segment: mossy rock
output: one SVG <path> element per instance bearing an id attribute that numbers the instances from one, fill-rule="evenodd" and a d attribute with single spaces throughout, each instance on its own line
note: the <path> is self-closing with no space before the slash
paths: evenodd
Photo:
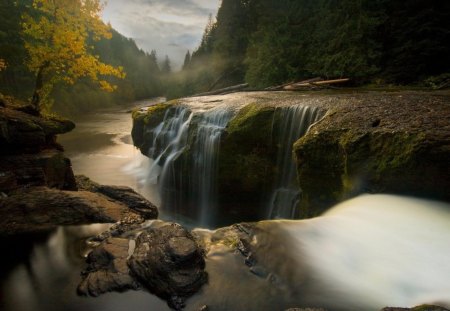
<path id="1" fill-rule="evenodd" d="M 133 141 L 134 146 L 140 149 L 143 154 L 147 156 L 148 145 L 149 143 L 146 139 L 146 135 L 151 129 L 156 127 L 164 118 L 164 116 L 168 109 L 178 104 L 178 100 L 173 100 L 166 102 L 153 105 L 146 108 L 140 108 L 132 111 L 132 115 L 133 125 L 132 129 L 131 134 Z"/>
<path id="2" fill-rule="evenodd" d="M 350 102 L 329 112 L 326 117 L 295 144 L 294 151 L 296 155 L 299 183 L 303 193 L 301 204 L 301 218 L 316 216 L 340 201 L 365 193 L 388 193 L 422 197 L 437 200 L 450 201 L 450 168 L 448 164 L 450 157 L 450 112 L 449 97 L 411 94 L 383 94 L 383 96 L 369 96 L 356 103 Z"/>
<path id="3" fill-rule="evenodd" d="M 252 103 L 242 108 L 234 118 L 230 121 L 221 141 L 219 164 L 219 177 L 218 188 L 219 186 L 220 201 L 235 205 L 247 205 L 251 202 L 258 205 L 263 198 L 261 196 L 267 192 L 273 183 L 276 150 L 272 140 L 272 129 L 275 107 L 264 104 Z"/>

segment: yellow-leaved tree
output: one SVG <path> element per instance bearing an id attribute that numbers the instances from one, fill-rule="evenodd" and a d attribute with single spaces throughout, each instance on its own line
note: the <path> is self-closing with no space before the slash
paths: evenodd
<path id="1" fill-rule="evenodd" d="M 6 68 L 6 62 L 2 59 L 0 57 L 0 71 L 1 71 Z"/>
<path id="2" fill-rule="evenodd" d="M 98 56 L 94 54 L 93 47 L 89 45 L 88 40 L 98 41 L 103 38 L 111 38 L 110 27 L 101 20 L 100 15 L 104 5 L 100 0 L 33 0 L 33 6 L 34 12 L 22 15 L 22 30 L 26 49 L 29 56 L 26 62 L 27 68 L 36 74 L 36 83 L 31 103 L 37 111 L 47 111 L 51 108 L 52 102 L 50 94 L 55 84 L 61 82 L 73 84 L 81 77 L 88 77 L 102 89 L 111 92 L 117 87 L 106 80 L 108 76 L 124 78 L 123 68 L 103 63 Z"/>

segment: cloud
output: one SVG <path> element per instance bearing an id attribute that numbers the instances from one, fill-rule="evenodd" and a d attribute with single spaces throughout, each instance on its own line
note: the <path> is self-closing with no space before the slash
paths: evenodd
<path id="1" fill-rule="evenodd" d="M 124 35 L 134 39 L 139 47 L 147 51 L 156 50 L 161 59 L 167 54 L 172 61 L 174 68 L 180 68 L 186 51 L 195 49 L 199 43 L 208 18 L 209 14 L 216 14 L 219 4 L 219 0 L 130 0 L 126 1 L 120 0 L 109 0 L 103 14 L 103 18 L 106 22 L 110 22 L 114 28 Z"/>

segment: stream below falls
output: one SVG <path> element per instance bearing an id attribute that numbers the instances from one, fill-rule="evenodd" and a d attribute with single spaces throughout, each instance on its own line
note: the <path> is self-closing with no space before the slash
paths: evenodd
<path id="1" fill-rule="evenodd" d="M 197 311 L 202 305 L 208 305 L 211 310 L 284 310 L 291 307 L 324 307 L 328 310 L 379 310 L 385 306 L 409 307 L 423 303 L 435 303 L 450 307 L 450 214 L 448 205 L 428 201 L 390 196 L 363 196 L 332 209 L 323 216 L 314 219 L 301 221 L 279 220 L 259 223 L 260 233 L 254 236 L 252 245 L 261 251 L 257 264 L 250 268 L 246 265 L 244 256 L 219 243 L 210 247 L 206 261 L 209 283 L 187 301 L 187 310 Z M 112 310 L 170 310 L 165 302 L 143 290 L 104 294 L 96 298 L 77 296 L 76 291 L 86 254 L 91 250 L 85 240 L 105 230 L 109 225 L 94 225 L 87 226 L 61 227 L 52 232 L 3 241 L 2 264 L 0 268 L 0 310 L 11 311 L 63 310 L 67 311 Z M 72 162 L 75 174 L 84 174 L 98 183 L 130 186 L 159 206 L 161 200 L 157 187 L 149 182 L 152 162 L 131 145 L 131 115 L 123 109 L 112 109 L 93 114 L 77 122 L 77 129 L 59 138 Z M 198 227 L 198 223 L 162 209 L 160 219 L 175 220 L 191 228 Z M 207 240 L 214 232 L 206 229 L 195 230 Z M 200 202 L 207 200 L 208 196 L 200 198 Z"/>

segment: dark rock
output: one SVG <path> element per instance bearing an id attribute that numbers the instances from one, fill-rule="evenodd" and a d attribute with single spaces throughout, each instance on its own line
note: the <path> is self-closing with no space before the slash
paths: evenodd
<path id="1" fill-rule="evenodd" d="M 4 156 L 0 157 L 0 191 L 7 192 L 23 186 L 44 186 L 66 190 L 76 190 L 76 186 L 70 160 L 64 156 L 62 152 L 55 150 L 44 150 L 34 154 L 25 154 Z"/>
<path id="2" fill-rule="evenodd" d="M 115 186 L 101 185 L 94 182 L 85 176 L 81 175 L 76 177 L 76 181 L 79 189 L 100 193 L 110 198 L 121 202 L 126 205 L 133 210 L 146 219 L 156 219 L 158 216 L 158 210 L 156 206 L 129 187 L 121 186 Z"/>
<path id="3" fill-rule="evenodd" d="M 51 117 L 42 117 L 20 111 L 21 108 L 7 106 L 5 107 L 0 107 L 0 140 L 1 154 L 15 154 L 23 152 L 37 152 L 44 149 L 55 147 L 56 143 L 56 135 L 65 133 L 70 131 L 75 127 L 74 123 L 68 120 Z"/>
<path id="4" fill-rule="evenodd" d="M 152 292 L 164 299 L 168 301 L 169 306 L 177 310 L 181 309 L 184 305 L 184 300 L 198 291 L 203 284 L 207 282 L 207 274 L 204 270 L 205 266 L 204 253 L 195 241 L 192 235 L 185 229 L 178 224 L 168 223 L 158 227 L 150 228 L 145 231 L 137 238 L 135 251 L 129 261 L 129 265 L 135 277 Z"/>
<path id="5" fill-rule="evenodd" d="M 450 157 L 450 96 L 446 93 L 425 93 L 404 92 L 400 93 L 377 93 L 348 95 L 346 103 L 341 102 L 344 96 L 334 96 L 336 104 L 322 120 L 311 128 L 307 134 L 294 144 L 294 150 L 297 160 L 298 179 L 302 190 L 302 196 L 300 204 L 301 218 L 316 216 L 340 201 L 365 193 L 385 193 L 410 195 L 438 200 L 450 201 L 450 166 L 448 165 Z"/>
<path id="6" fill-rule="evenodd" d="M 54 227 L 58 225 L 69 225 L 93 223 L 113 223 L 133 213 L 124 205 L 116 201 L 114 201 L 100 194 L 84 191 L 64 191 L 42 187 L 35 187 L 13 192 L 6 198 L 0 198 L 0 209 L 2 216 L 0 219 L 0 235 L 10 235 L 27 232 L 46 230 Z"/>
<path id="7" fill-rule="evenodd" d="M 137 193 L 133 189 L 129 187 L 121 186 L 117 186 L 99 185 L 98 192 L 106 196 L 123 203 L 146 219 L 156 219 L 158 216 L 158 211 L 157 207 Z"/>
<path id="8" fill-rule="evenodd" d="M 286 310 L 284 311 L 326 311 L 326 309 L 320 308 L 290 308 Z"/>
<path id="9" fill-rule="evenodd" d="M 129 239 L 110 238 L 101 245 L 93 250 L 88 256 L 87 260 L 88 266 L 86 270 L 82 273 L 83 279 L 77 289 L 78 294 L 96 296 L 111 291 L 117 291 L 121 292 L 130 289 L 135 289 L 139 288 L 139 284 L 130 276 L 127 264 L 127 259 L 129 255 Z"/>
<path id="10" fill-rule="evenodd" d="M 421 305 L 411 308 L 407 308 L 391 307 L 387 307 L 382 309 L 381 311 L 448 311 L 450 310 L 439 306 L 431 305 Z"/>

